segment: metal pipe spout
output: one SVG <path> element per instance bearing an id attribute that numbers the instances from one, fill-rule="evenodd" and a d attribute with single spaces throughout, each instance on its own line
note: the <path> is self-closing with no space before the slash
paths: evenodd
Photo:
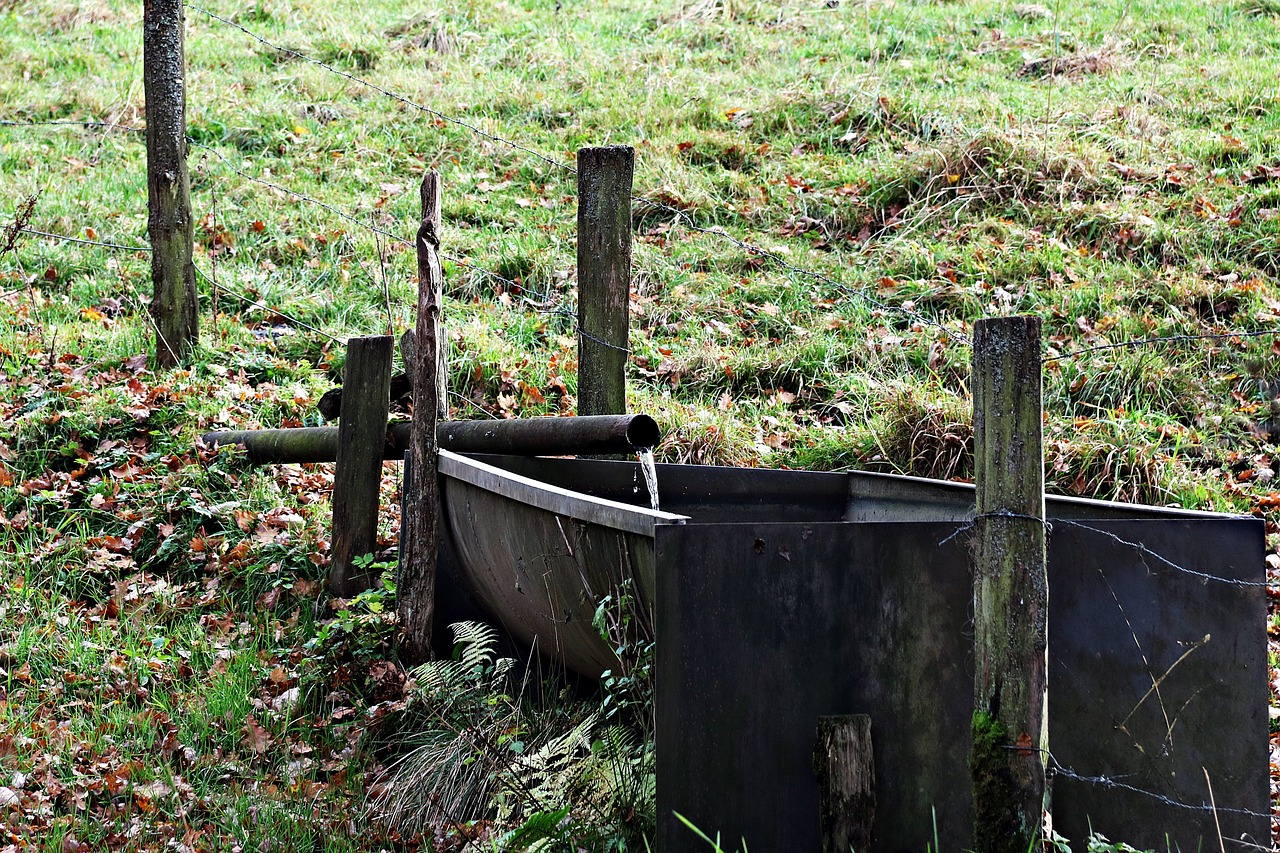
<path id="1" fill-rule="evenodd" d="M 635 414 L 472 421 L 445 421 L 437 426 L 438 447 L 456 452 L 540 456 L 627 454 L 656 446 L 661 439 L 661 429 L 649 415 Z M 209 432 L 201 437 L 208 446 L 239 445 L 244 447 L 249 461 L 254 464 L 274 464 L 335 462 L 337 455 L 338 431 L 336 427 L 303 428 Z M 401 460 L 408 447 L 411 425 L 407 422 L 395 422 L 388 426 L 383 459 Z"/>

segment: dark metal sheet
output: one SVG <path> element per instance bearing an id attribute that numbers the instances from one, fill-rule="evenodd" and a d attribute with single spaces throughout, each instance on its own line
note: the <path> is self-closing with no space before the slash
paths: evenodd
<path id="1" fill-rule="evenodd" d="M 449 480 L 460 480 L 506 498 L 512 502 L 509 513 L 543 511 L 625 532 L 651 536 L 654 525 L 662 523 L 683 523 L 688 519 L 684 516 L 635 506 L 592 495 L 582 491 L 575 491 L 525 477 L 446 450 L 439 450 L 438 471 Z"/>
<path id="2" fill-rule="evenodd" d="M 874 850 L 917 853 L 933 842 L 934 824 L 945 849 L 963 849 L 969 838 L 968 744 L 972 694 L 971 584 L 967 543 L 951 523 L 689 525 L 657 529 L 658 593 L 657 693 L 659 844 L 664 853 L 701 850 L 703 843 L 670 816 L 678 810 L 706 832 L 745 842 L 752 850 L 817 849 L 817 794 L 810 764 L 818 715 L 870 713 L 876 766 L 877 804 Z M 1198 520 L 1059 522 L 1050 539 L 1050 746 L 1058 761 L 1082 775 L 1108 777 L 1157 796 L 1100 783 L 1057 778 L 1054 793 L 1055 827 L 1073 839 L 1084 839 L 1091 827 L 1110 838 L 1163 849 L 1195 850 L 1218 844 L 1203 775 L 1212 778 L 1224 838 L 1267 840 L 1268 820 L 1265 600 L 1262 583 L 1262 524 L 1253 520 Z M 1241 581 L 1223 584 L 1170 566 Z"/>
<path id="3" fill-rule="evenodd" d="M 701 851 L 703 843 L 671 816 L 677 810 L 705 831 L 761 851 L 819 849 L 817 788 L 811 764 L 819 715 L 871 714 L 876 773 L 876 850 L 921 853 L 933 838 L 933 814 L 947 849 L 961 850 L 968 842 L 969 789 L 965 772 L 973 679 L 963 650 L 971 645 L 967 603 L 971 598 L 966 545 L 953 535 L 955 524 L 827 524 L 692 525 L 658 529 L 657 748 L 660 851 Z"/>
<path id="4" fill-rule="evenodd" d="M 1054 780 L 1054 826 L 1075 840 L 1091 825 L 1108 837 L 1146 849 L 1217 850 L 1219 825 L 1228 844 L 1245 840 L 1269 848 L 1268 693 L 1263 523 L 1259 521 L 1136 521 L 1055 525 L 1049 540 L 1050 578 L 1050 749 L 1057 761 L 1079 775 L 1114 779 L 1118 786 L 1059 777 Z M 1208 779 L 1212 782 L 1217 818 L 1210 809 Z M 1261 817 L 1241 814 L 1235 809 L 1264 813 Z"/>

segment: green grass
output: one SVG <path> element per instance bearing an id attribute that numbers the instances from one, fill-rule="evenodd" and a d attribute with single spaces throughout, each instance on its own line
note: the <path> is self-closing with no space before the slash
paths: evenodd
<path id="1" fill-rule="evenodd" d="M 1276 329 L 1280 306 L 1280 150 L 1280 33 L 1275 2 L 1137 0 L 1027 7 L 995 2 L 675 2 L 337 3 L 217 2 L 208 7 L 268 39 L 568 165 L 582 145 L 626 142 L 637 147 L 636 192 L 777 255 L 795 270 L 637 205 L 629 383 L 633 409 L 653 413 L 668 434 L 657 455 L 668 460 L 971 476 L 967 341 L 979 317 L 1032 312 L 1045 320 L 1048 484 L 1060 493 L 1259 514 L 1273 527 L 1280 361 L 1273 336 L 1180 340 L 1176 336 Z M 374 618 L 322 655 L 314 641 L 336 617 L 316 588 L 325 571 L 326 469 L 248 471 L 193 448 L 194 435 L 211 428 L 318 424 L 312 402 L 341 376 L 343 338 L 411 324 L 416 266 L 406 246 L 290 194 L 315 198 L 369 225 L 412 239 L 421 172 L 436 167 L 444 177 L 444 250 L 471 266 L 447 261 L 446 307 L 455 418 L 573 412 L 575 403 L 574 288 L 575 178 L 566 171 L 275 49 L 188 9 L 188 120 L 199 268 L 241 299 L 201 283 L 202 343 L 189 370 L 156 375 L 136 356 L 150 351 L 148 256 L 26 236 L 0 260 L 0 661 L 1 769 L 27 775 L 17 836 L 32 849 L 160 844 L 192 834 L 210 850 L 278 844 L 295 849 L 374 849 L 391 843 L 359 818 L 363 786 L 381 760 L 371 663 L 386 648 Z M 112 1 L 0 0 L 0 120 L 143 122 L 141 5 Z M 145 157 L 140 135 L 90 126 L 0 127 L 0 222 L 36 195 L 32 227 L 82 238 L 145 245 Z M 193 762 L 165 749 L 161 713 L 173 720 Z M 132 795 L 90 781 L 130 767 Z M 159 779 L 171 790 L 163 808 L 136 790 Z M 1135 348 L 1079 350 L 1154 336 L 1176 339 Z M 302 699 L 286 714 L 271 703 L 295 687 Z M 254 752 L 250 716 L 272 737 Z"/>

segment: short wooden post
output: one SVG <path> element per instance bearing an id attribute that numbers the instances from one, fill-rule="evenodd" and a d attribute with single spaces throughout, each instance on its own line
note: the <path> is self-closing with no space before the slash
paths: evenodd
<path id="1" fill-rule="evenodd" d="M 193 257 L 194 222 L 191 209 L 190 186 L 186 153 L 184 23 L 182 0 L 144 0 L 144 84 L 146 127 L 148 202 L 148 233 L 152 248 L 153 297 L 150 309 L 156 329 L 156 362 L 162 369 L 181 363 L 198 340 L 198 304 Z"/>
<path id="2" fill-rule="evenodd" d="M 1033 316 L 981 319 L 975 326 L 972 375 L 976 468 L 976 508 L 974 554 L 975 618 L 975 706 L 971 760 L 975 814 L 973 845 L 978 853 L 1025 853 L 1042 832 L 1046 787 L 1044 760 L 1047 748 L 1047 622 L 1048 608 L 1042 432 L 1041 321 Z"/>
<path id="3" fill-rule="evenodd" d="M 871 733 L 871 720 L 868 715 L 820 716 L 817 730 L 818 738 L 814 758 L 814 769 L 819 782 L 821 853 L 863 853 L 870 850 L 875 809 L 875 780 Z"/>
<path id="4" fill-rule="evenodd" d="M 412 381 L 413 421 L 407 465 L 413 473 L 405 477 L 406 499 L 401 533 L 405 543 L 397 591 L 398 610 L 403 636 L 402 655 L 412 661 L 426 660 L 430 655 L 440 531 L 441 506 L 437 468 L 437 423 L 447 415 L 447 385 L 441 317 L 443 271 L 439 255 L 441 219 L 441 187 L 439 174 L 433 170 L 424 177 L 421 189 L 421 218 L 416 241 L 419 283 L 415 345 L 403 347 L 407 358 L 415 363 L 405 365 Z"/>
<path id="5" fill-rule="evenodd" d="M 374 552 L 376 544 L 380 481 L 388 418 L 391 365 L 394 342 L 391 336 L 354 337 L 348 341 L 340 419 L 333 498 L 333 523 L 329 590 L 337 597 L 350 597 L 372 586 L 376 580 L 372 573 L 356 566 L 355 559 Z"/>
<path id="6" fill-rule="evenodd" d="M 632 244 L 631 201 L 634 166 L 634 149 L 628 146 L 582 148 L 578 154 L 578 229 L 577 266 L 579 297 L 578 320 L 579 359 L 578 370 L 578 415 L 624 414 L 626 410 L 625 376 L 628 340 Z"/>

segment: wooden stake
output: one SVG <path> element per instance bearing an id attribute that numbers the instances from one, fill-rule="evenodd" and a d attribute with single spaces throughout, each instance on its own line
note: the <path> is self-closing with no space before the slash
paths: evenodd
<path id="1" fill-rule="evenodd" d="M 580 149 L 578 156 L 578 250 L 579 326 L 578 415 L 623 414 L 626 410 L 625 373 L 627 356 L 632 245 L 631 200 L 634 166 L 634 149 L 626 145 Z"/>
<path id="2" fill-rule="evenodd" d="M 818 723 L 818 742 L 814 757 L 814 769 L 818 777 L 820 805 L 820 829 L 823 853 L 848 853 L 852 850 L 859 853 L 870 850 L 875 809 L 875 781 L 871 734 L 871 720 L 868 715 L 820 716 Z"/>
<path id="3" fill-rule="evenodd" d="M 416 241 L 419 282 L 416 345 L 402 348 L 415 363 L 405 367 L 412 379 L 413 421 L 408 460 L 413 473 L 405 478 L 407 497 L 401 535 L 406 543 L 397 589 L 398 611 L 403 634 L 403 655 L 413 662 L 430 658 L 440 531 L 441 506 L 437 468 L 437 423 L 447 415 L 447 385 L 441 317 L 443 271 L 439 255 L 441 219 L 441 196 L 440 175 L 434 170 L 425 175 L 421 188 L 421 219 Z"/>
<path id="4" fill-rule="evenodd" d="M 383 450 L 386 442 L 391 367 L 394 342 L 391 336 L 354 337 L 348 341 L 343 386 L 344 390 L 339 428 L 333 499 L 333 524 L 330 573 L 330 589 L 335 596 L 347 598 L 373 586 L 376 580 L 372 573 L 356 566 L 355 559 L 375 551 Z"/>
<path id="5" fill-rule="evenodd" d="M 198 304 L 192 255 L 194 230 L 186 152 L 183 3 L 179 0 L 144 0 L 144 83 L 146 126 L 148 205 L 148 231 L 152 249 L 153 300 L 150 308 L 156 331 L 156 362 L 163 369 L 181 363 L 198 340 L 197 310 Z"/>
<path id="6" fill-rule="evenodd" d="M 1041 391 L 1041 322 L 1034 316 L 982 319 L 975 326 L 972 378 L 976 467 L 976 508 L 974 558 L 975 610 L 975 707 L 971 761 L 975 804 L 974 849 L 980 853 L 1025 853 L 1041 833 L 1046 790 L 1044 756 L 1047 749 L 1047 589 Z"/>

